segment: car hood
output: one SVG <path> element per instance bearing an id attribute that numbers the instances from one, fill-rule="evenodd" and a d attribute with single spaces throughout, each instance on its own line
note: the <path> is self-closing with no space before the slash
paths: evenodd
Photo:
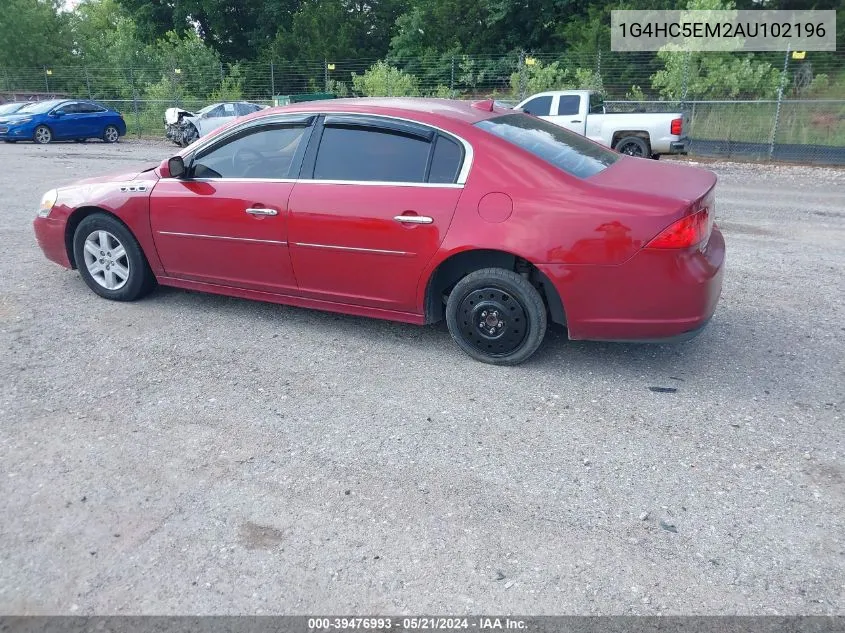
<path id="1" fill-rule="evenodd" d="M 112 183 L 120 183 L 133 181 L 143 174 L 154 174 L 155 167 L 151 167 L 143 170 L 137 170 L 112 174 L 84 179 L 76 181 L 64 188 L 95 184 Z"/>
<path id="2" fill-rule="evenodd" d="M 184 117 L 195 118 L 196 116 L 194 113 L 177 107 L 166 108 L 164 115 L 165 121 L 168 124 L 174 124 L 179 121 L 180 115 Z"/>
<path id="3" fill-rule="evenodd" d="M 0 123 L 5 124 L 11 124 L 18 120 L 21 120 L 27 118 L 33 118 L 39 115 L 33 114 L 16 114 L 9 114 L 0 116 Z"/>

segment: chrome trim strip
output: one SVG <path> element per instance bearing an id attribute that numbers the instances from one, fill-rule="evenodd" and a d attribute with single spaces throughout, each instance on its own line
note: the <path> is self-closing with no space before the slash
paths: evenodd
<path id="1" fill-rule="evenodd" d="M 311 248 L 326 249 L 356 252 L 374 253 L 378 254 L 395 255 L 413 255 L 413 253 L 403 251 L 399 251 L 353 247 L 329 245 L 319 244 L 294 242 L 295 246 Z"/>
<path id="2" fill-rule="evenodd" d="M 466 185 L 451 183 L 432 183 L 410 182 L 382 181 L 356 181 L 320 179 L 302 179 L 297 181 L 297 184 L 310 184 L 344 185 L 367 186 L 383 186 L 406 187 L 429 188 L 463 189 Z"/>
<path id="3" fill-rule="evenodd" d="M 285 112 L 253 118 L 235 125 L 220 135 L 202 138 L 197 143 L 190 153 L 195 154 L 201 151 L 208 145 L 222 141 L 248 127 L 255 125 L 278 123 L 285 123 L 287 118 L 326 115 L 363 115 L 409 122 L 425 126 L 438 131 L 460 142 L 464 148 L 464 160 L 456 182 L 449 186 L 461 185 L 465 184 L 474 160 L 474 150 L 470 143 L 456 134 L 432 124 L 408 118 L 378 113 L 341 111 L 324 112 L 320 111 L 310 111 L 308 112 Z M 351 181 L 342 181 L 344 183 L 365 184 L 359 182 Z M 430 185 L 437 183 L 412 183 Z M 282 182 L 290 182 L 290 180 L 282 180 Z"/>
<path id="4" fill-rule="evenodd" d="M 401 223 L 414 224 L 433 224 L 433 218 L 426 216 L 414 216 L 398 215 L 394 217 L 394 220 Z"/>
<path id="5" fill-rule="evenodd" d="M 238 241 L 250 243 L 261 243 L 281 245 L 287 245 L 287 241 L 270 240 L 224 236 L 178 232 L 162 231 L 158 231 L 157 234 L 180 237 L 189 237 L 207 239 L 211 239 L 231 241 Z"/>

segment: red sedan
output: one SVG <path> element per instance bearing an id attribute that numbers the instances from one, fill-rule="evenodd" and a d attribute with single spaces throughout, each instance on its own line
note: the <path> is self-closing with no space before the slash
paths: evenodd
<path id="1" fill-rule="evenodd" d="M 714 313 L 721 291 L 725 243 L 713 221 L 715 176 L 705 170 L 623 156 L 539 118 L 495 107 L 492 103 L 418 99 L 356 99 L 305 103 L 262 111 L 226 126 L 147 171 L 86 180 L 45 194 L 34 225 L 38 242 L 48 258 L 68 268 L 78 268 L 87 285 L 102 298 L 124 301 L 137 299 L 159 284 L 253 299 L 420 324 L 446 320 L 452 337 L 472 358 L 496 364 L 517 364 L 532 355 L 543 339 L 548 319 L 565 326 L 571 339 L 646 341 L 687 338 L 698 332 Z"/>

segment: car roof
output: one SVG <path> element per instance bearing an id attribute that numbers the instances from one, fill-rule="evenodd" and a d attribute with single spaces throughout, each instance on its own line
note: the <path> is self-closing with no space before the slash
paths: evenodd
<path id="1" fill-rule="evenodd" d="M 424 115 L 423 118 L 442 118 L 465 122 L 471 124 L 509 112 L 498 107 L 493 107 L 491 101 L 477 102 L 430 98 L 388 97 L 366 97 L 310 101 L 267 109 L 260 112 L 262 116 L 275 113 L 288 113 L 307 112 L 373 114 L 400 116 Z"/>

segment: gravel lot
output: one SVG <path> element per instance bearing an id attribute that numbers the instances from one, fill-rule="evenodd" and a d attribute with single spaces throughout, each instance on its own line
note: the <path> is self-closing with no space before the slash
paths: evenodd
<path id="1" fill-rule="evenodd" d="M 845 614 L 845 436 L 842 407 L 845 390 L 845 169 L 707 163 L 720 177 L 718 216 L 730 249 L 723 298 L 713 321 L 698 339 L 675 347 L 567 342 L 563 330 L 552 330 L 533 360 L 517 368 L 486 367 L 461 354 L 442 325 L 423 328 L 167 289 L 131 305 L 96 298 L 77 275 L 45 260 L 30 227 L 42 191 L 83 177 L 158 162 L 172 151 L 166 143 L 129 141 L 118 144 L 1 145 L 0 360 L 0 612 L 20 614 L 332 613 L 705 614 Z"/>

